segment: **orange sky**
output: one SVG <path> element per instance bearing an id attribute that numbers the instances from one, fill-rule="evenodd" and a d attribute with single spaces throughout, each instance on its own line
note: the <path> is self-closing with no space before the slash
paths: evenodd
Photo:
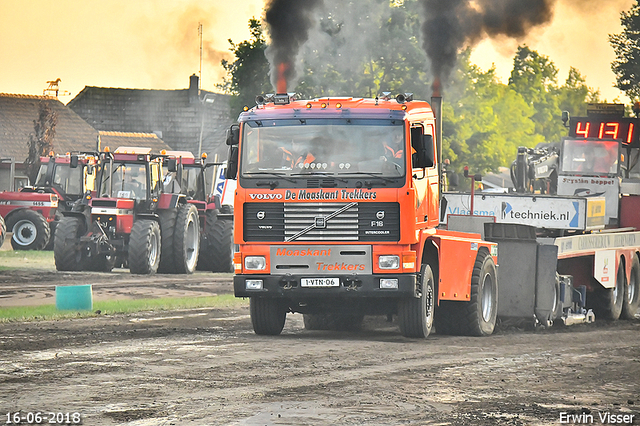
<path id="1" fill-rule="evenodd" d="M 0 0 L 0 92 L 41 95 L 49 80 L 61 79 L 60 89 L 71 94 L 59 98 L 65 104 L 85 86 L 161 89 L 180 89 L 188 87 L 188 77 L 199 70 L 198 22 L 203 23 L 204 55 L 202 70 L 202 89 L 214 90 L 222 75 L 220 59 L 229 53 L 228 38 L 237 43 L 249 38 L 248 21 L 252 16 L 261 17 L 264 0 L 243 0 L 237 1 L 217 0 L 201 1 L 189 0 Z M 614 55 L 606 35 L 620 31 L 619 12 L 630 8 L 635 0 L 580 0 L 582 10 L 566 4 L 572 0 L 560 0 L 552 24 L 537 30 L 521 42 L 549 57 L 560 70 L 559 81 L 564 82 L 570 65 L 576 67 L 586 77 L 588 86 L 600 89 L 602 95 L 610 101 L 622 94 L 613 88 L 614 76 L 609 67 Z M 471 59 L 486 71 L 494 63 L 500 76 L 506 84 L 512 65 L 512 60 L 518 40 L 483 41 L 474 52 Z M 629 102 L 625 97 L 621 97 L 621 102 Z"/>

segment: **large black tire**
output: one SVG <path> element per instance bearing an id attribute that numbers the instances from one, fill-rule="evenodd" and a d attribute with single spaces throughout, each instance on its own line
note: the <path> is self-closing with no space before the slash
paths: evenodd
<path id="1" fill-rule="evenodd" d="M 6 225 L 3 217 L 1 215 L 0 218 L 0 246 L 1 248 L 4 243 L 7 231 L 6 230 Z"/>
<path id="2" fill-rule="evenodd" d="M 209 248 L 209 255 L 211 260 L 212 272 L 234 272 L 233 257 L 234 253 L 233 232 L 233 221 L 229 219 L 218 219 L 213 226 L 211 244 Z"/>
<path id="3" fill-rule="evenodd" d="M 174 235 L 177 213 L 178 215 L 177 209 L 167 209 L 159 212 L 161 235 L 161 251 L 159 267 L 157 272 L 162 273 L 176 273 L 174 262 Z"/>
<path id="4" fill-rule="evenodd" d="M 472 274 L 470 301 L 463 304 L 462 311 L 463 319 L 459 324 L 462 334 L 474 336 L 482 336 L 491 335 L 494 330 L 497 318 L 498 289 L 496 268 L 493 259 L 486 250 L 480 250 L 477 255 Z"/>
<path id="5" fill-rule="evenodd" d="M 86 234 L 86 224 L 83 219 L 76 217 L 63 217 L 60 221 L 57 226 L 54 243 L 54 258 L 57 271 L 80 271 L 85 269 L 87 265 L 86 257 L 82 249 L 77 244 L 80 238 Z"/>
<path id="6" fill-rule="evenodd" d="M 174 258 L 175 272 L 183 274 L 192 274 L 196 269 L 198 259 L 200 243 L 200 228 L 198 212 L 197 208 L 191 204 L 184 204 L 179 207 L 174 232 Z"/>
<path id="7" fill-rule="evenodd" d="M 128 253 L 128 263 L 131 274 L 154 274 L 157 270 L 160 262 L 161 242 L 161 233 L 159 224 L 154 220 L 135 220 L 130 235 Z"/>
<path id="8" fill-rule="evenodd" d="M 13 233 L 11 243 L 13 250 L 41 250 L 45 248 L 50 238 L 50 228 L 48 223 L 42 214 L 33 210 L 25 209 L 16 212 L 11 216 L 7 226 Z"/>
<path id="9" fill-rule="evenodd" d="M 254 332 L 259 335 L 278 335 L 282 332 L 286 318 L 286 308 L 282 305 L 278 299 L 270 298 L 250 297 L 250 314 Z"/>
<path id="10" fill-rule="evenodd" d="M 619 319 L 622 313 L 625 295 L 626 283 L 626 279 L 623 262 L 620 260 L 616 276 L 616 280 L 614 288 L 606 288 L 598 287 L 592 295 L 593 301 L 592 307 L 596 318 L 600 318 L 610 320 L 615 320 Z M 589 295 L 586 299 L 589 300 Z"/>
<path id="11" fill-rule="evenodd" d="M 627 283 L 624 296 L 623 309 L 622 308 L 621 318 L 626 319 L 634 319 L 640 304 L 640 262 L 638 255 L 634 255 L 633 258 L 629 282 Z"/>
<path id="12" fill-rule="evenodd" d="M 198 263 L 196 267 L 197 270 L 206 271 L 213 271 L 213 266 L 210 247 L 213 245 L 213 226 L 217 220 L 218 210 L 216 209 L 210 209 L 205 211 L 205 219 L 204 228 L 201 233 L 200 248 Z"/>
<path id="13" fill-rule="evenodd" d="M 434 276 L 431 267 L 427 264 L 423 264 L 420 275 L 418 285 L 418 297 L 400 300 L 398 307 L 398 322 L 402 336 L 413 338 L 425 338 L 430 334 L 433 324 L 435 308 L 435 299 L 436 295 L 435 290 Z"/>
<path id="14" fill-rule="evenodd" d="M 47 244 L 44 248 L 44 250 L 53 250 L 55 238 L 55 232 L 57 225 L 61 219 L 63 217 L 59 214 L 56 214 L 55 219 L 55 220 L 49 223 L 50 231 L 50 235 L 49 240 Z"/>

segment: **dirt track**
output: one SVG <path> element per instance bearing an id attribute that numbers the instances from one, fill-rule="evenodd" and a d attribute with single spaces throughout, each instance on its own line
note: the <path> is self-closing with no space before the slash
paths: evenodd
<path id="1" fill-rule="evenodd" d="M 80 412 L 85 425 L 235 424 L 240 425 L 400 425 L 557 425 L 575 415 L 594 424 L 602 424 L 598 415 L 633 415 L 633 424 L 640 424 L 640 320 L 533 331 L 503 328 L 488 338 L 455 337 L 434 335 L 423 341 L 401 338 L 395 323 L 387 323 L 383 318 L 367 317 L 361 333 L 304 331 L 301 315 L 289 315 L 281 337 L 261 337 L 253 334 L 247 308 L 150 313 L 48 322 L 0 324 L 0 421 L 5 422 L 7 411 Z M 212 282 L 209 275 L 197 274 L 187 279 L 161 275 L 150 281 L 131 280 L 131 275 L 98 274 L 92 278 L 94 285 L 121 295 L 152 291 L 187 291 L 217 293 L 232 291 L 229 281 Z M 51 272 L 49 281 L 29 285 L 49 285 L 69 279 Z M 4 282 L 0 273 L 0 295 L 18 283 Z M 126 282 L 113 284 L 113 277 Z"/>

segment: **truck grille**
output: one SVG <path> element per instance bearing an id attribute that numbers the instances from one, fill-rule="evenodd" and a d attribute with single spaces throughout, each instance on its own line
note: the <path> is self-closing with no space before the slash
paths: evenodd
<path id="1" fill-rule="evenodd" d="M 399 211 L 399 203 L 246 203 L 244 207 L 244 240 L 248 242 L 319 241 L 395 241 L 400 240 Z M 331 218 L 326 217 L 341 209 L 345 210 Z"/>

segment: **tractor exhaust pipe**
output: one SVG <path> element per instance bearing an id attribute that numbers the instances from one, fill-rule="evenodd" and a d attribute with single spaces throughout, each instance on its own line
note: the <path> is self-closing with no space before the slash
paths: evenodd
<path id="1" fill-rule="evenodd" d="M 440 80 L 436 78 L 432 86 L 433 90 L 431 100 L 431 107 L 434 113 L 435 119 L 435 137 L 437 145 L 437 158 L 440 187 L 440 197 L 441 199 L 444 191 L 444 173 L 442 159 L 442 98 L 440 90 Z"/>

